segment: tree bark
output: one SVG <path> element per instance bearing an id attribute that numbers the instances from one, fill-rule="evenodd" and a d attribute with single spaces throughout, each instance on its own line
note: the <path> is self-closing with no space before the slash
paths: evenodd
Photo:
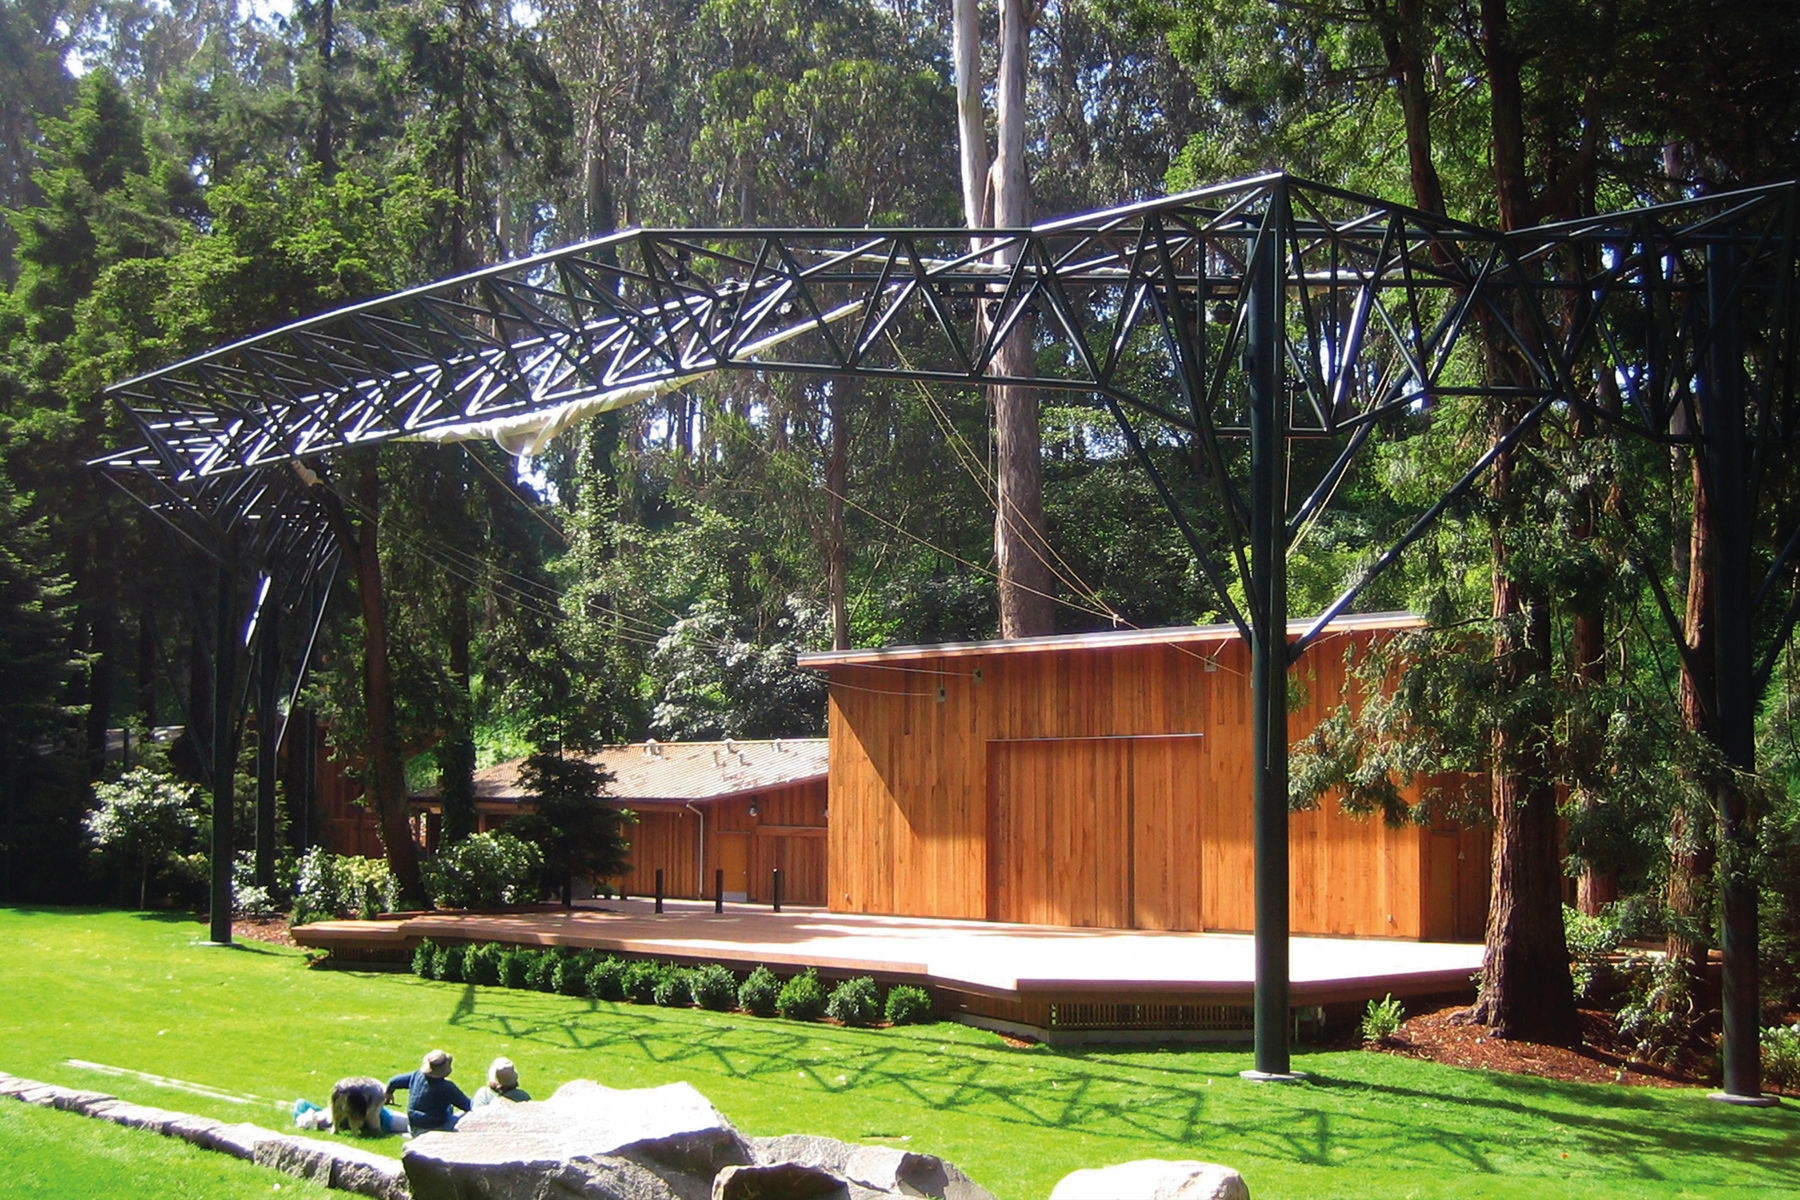
<path id="1" fill-rule="evenodd" d="M 1666 896 L 1671 919 L 1665 947 L 1670 957 L 1685 964 L 1696 996 L 1703 995 L 1705 963 L 1711 946 L 1711 880 L 1716 864 L 1713 821 L 1703 802 L 1696 798 L 1677 803 L 1671 815 L 1669 837 L 1670 857 Z M 1714 614 L 1716 577 L 1708 567 L 1710 514 L 1698 455 L 1688 456 L 1693 508 L 1687 544 L 1687 581 L 1683 636 L 1686 643 L 1679 680 L 1679 707 L 1684 726 L 1717 745 L 1709 704 L 1715 688 Z"/>
<path id="2" fill-rule="evenodd" d="M 1486 929 L 1481 991 L 1472 1015 L 1500 1037 L 1567 1045 L 1579 1037 L 1561 910 L 1561 874 L 1556 792 L 1549 769 L 1545 729 L 1502 720 L 1493 733 L 1492 807 L 1494 823 L 1491 900 Z M 1498 664 L 1497 687 L 1503 695 L 1513 695 L 1542 677 L 1548 665 L 1549 611 L 1544 600 L 1508 574 L 1508 553 L 1501 533 L 1494 538 L 1493 612 L 1499 627 L 1494 650 Z M 1494 491 L 1504 512 L 1515 466 L 1508 455 L 1495 465 Z"/>
<path id="3" fill-rule="evenodd" d="M 1494 824 L 1491 901 L 1486 931 L 1482 988 L 1472 1015 L 1501 1037 L 1569 1044 L 1579 1036 L 1561 909 L 1561 861 L 1556 792 L 1550 767 L 1548 724 L 1515 715 L 1498 723 L 1492 734 L 1492 801 Z M 1520 448 L 1517 444 L 1493 463 L 1491 486 L 1500 525 L 1494 536 L 1492 612 L 1496 623 L 1497 689 L 1502 697 L 1517 697 L 1528 687 L 1541 685 L 1551 660 L 1549 606 L 1538 588 L 1512 576 L 1505 526 L 1520 519 L 1515 484 Z M 1529 225 L 1529 193 L 1524 168 L 1524 134 L 1520 59 L 1512 43 L 1505 0 L 1480 0 L 1480 39 L 1490 90 L 1492 160 L 1501 229 L 1512 230 Z M 1505 333 L 1496 321 L 1485 330 L 1487 370 L 1493 382 L 1502 382 L 1524 371 L 1507 350 Z M 1519 414 L 1506 411 L 1495 425 L 1496 441 L 1512 433 Z"/>
<path id="4" fill-rule="evenodd" d="M 1001 47 L 996 93 L 996 155 L 989 163 L 980 88 L 979 13 L 975 0 L 956 0 L 953 12 L 953 37 L 965 220 L 971 227 L 1023 228 L 1029 221 L 1029 186 L 1025 158 L 1026 78 L 1032 13 L 1026 0 L 1002 0 Z M 1052 633 L 1054 626 L 1044 527 L 1039 401 L 1035 388 L 996 384 L 987 390 L 993 412 L 997 462 L 995 543 L 1001 637 L 1012 638 Z M 1029 323 L 1021 321 L 998 348 L 992 367 L 1001 376 L 1020 376 L 1032 373 L 1033 338 Z M 998 265 L 1015 263 L 1017 252 L 1003 246 L 992 257 Z M 982 335 L 990 330 L 991 314 L 981 306 Z"/>
<path id="5" fill-rule="evenodd" d="M 848 376 L 832 380 L 827 397 L 827 415 L 830 427 L 825 467 L 826 505 L 825 557 L 828 605 L 831 617 L 833 649 L 842 650 L 851 647 L 847 601 L 848 551 L 845 503 L 849 484 L 848 455 L 849 434 L 848 417 L 857 383 Z"/>
<path id="6" fill-rule="evenodd" d="M 398 745 L 397 716 L 390 662 L 384 587 L 378 548 L 379 471 L 375 454 L 364 452 L 360 466 L 361 521 L 352 524 L 334 492 L 320 489 L 333 528 L 354 575 L 364 633 L 363 675 L 367 748 L 366 801 L 375 813 L 387 860 L 407 901 L 424 899 L 417 847 L 408 817 L 403 764 Z"/>

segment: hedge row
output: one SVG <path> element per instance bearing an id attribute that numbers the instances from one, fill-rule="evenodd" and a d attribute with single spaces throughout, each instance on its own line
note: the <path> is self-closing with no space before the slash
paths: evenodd
<path id="1" fill-rule="evenodd" d="M 825 1015 L 847 1026 L 920 1023 L 932 1019 L 932 1002 L 924 988 L 896 984 L 884 996 L 870 975 L 846 979 L 827 992 L 813 967 L 783 980 L 766 966 L 759 966 L 741 978 L 720 962 L 691 967 L 647 959 L 623 959 L 591 950 L 555 947 L 541 949 L 493 943 L 436 942 L 425 938 L 413 953 L 412 972 L 426 979 L 535 990 L 596 999 L 724 1011 L 739 1010 L 759 1016 L 777 1015 L 793 1020 L 815 1020 Z"/>

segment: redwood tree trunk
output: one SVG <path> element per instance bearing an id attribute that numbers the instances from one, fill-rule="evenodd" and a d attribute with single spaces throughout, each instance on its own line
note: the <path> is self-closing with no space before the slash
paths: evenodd
<path id="1" fill-rule="evenodd" d="M 1671 918 L 1666 948 L 1671 958 L 1686 963 L 1695 996 L 1702 996 L 1705 983 L 1704 965 L 1711 945 L 1710 883 L 1717 862 L 1713 816 L 1697 800 L 1677 804 L 1670 817 L 1670 861 L 1666 896 Z M 1715 574 L 1709 568 L 1709 507 L 1698 455 L 1689 458 L 1693 508 L 1688 543 L 1686 604 L 1683 635 L 1689 652 L 1683 655 L 1679 686 L 1679 706 L 1684 726 L 1718 745 L 1708 704 L 1715 688 L 1715 646 L 1714 642 Z"/>
<path id="2" fill-rule="evenodd" d="M 388 650 L 389 638 L 385 612 L 385 595 L 378 549 L 379 476 L 377 458 L 371 452 L 362 456 L 360 486 L 363 520 L 352 525 L 334 493 L 321 490 L 336 535 L 355 576 L 364 634 L 363 678 L 367 745 L 366 800 L 376 815 L 387 861 L 399 882 L 404 897 L 413 902 L 424 898 L 417 850 L 407 812 L 403 763 L 399 752 L 396 709 Z"/>
<path id="3" fill-rule="evenodd" d="M 825 555 L 828 606 L 831 614 L 833 649 L 842 650 L 851 647 L 847 600 L 848 552 L 845 504 L 848 487 L 848 413 L 853 406 L 852 395 L 858 385 L 847 376 L 832 380 L 827 399 L 827 414 L 830 427 L 825 469 L 827 516 Z"/>
<path id="4" fill-rule="evenodd" d="M 1021 228 L 1030 221 L 1029 188 L 1025 159 L 1026 79 L 1032 7 L 1026 0 L 1001 0 L 999 71 L 995 89 L 997 152 L 988 160 L 980 72 L 979 7 L 975 0 L 957 0 L 953 6 L 953 52 L 955 60 L 962 190 L 967 225 Z M 1054 629 L 1049 571 L 1045 551 L 1039 401 L 1035 388 L 991 385 L 987 395 L 993 411 L 997 463 L 995 545 L 1001 637 L 1039 636 Z M 995 372 L 1005 376 L 1028 375 L 1032 367 L 1032 335 L 1028 322 L 1020 322 L 999 348 L 994 361 Z M 1016 259 L 1012 251 L 1000 249 L 993 260 L 1005 266 Z M 982 334 L 989 328 L 984 310 Z"/>
<path id="5" fill-rule="evenodd" d="M 1550 766 L 1548 721 L 1521 717 L 1516 711 L 1493 730 L 1492 800 L 1495 825 L 1491 893 L 1481 993 L 1472 1015 L 1501 1037 L 1570 1044 L 1579 1036 L 1561 909 L 1561 858 L 1557 824 L 1557 797 Z M 1540 685 L 1551 660 L 1549 608 L 1541 592 L 1512 577 L 1505 526 L 1521 519 L 1516 491 L 1522 448 L 1517 445 L 1494 462 L 1491 486 L 1500 525 L 1493 542 L 1493 615 L 1496 621 L 1497 686 L 1502 696 L 1519 697 L 1527 686 Z M 1518 229 L 1530 224 L 1529 195 L 1524 166 L 1524 133 L 1520 59 L 1510 36 L 1506 0 L 1480 0 L 1480 41 L 1490 89 L 1491 154 L 1502 229 Z M 1525 370 L 1506 347 L 1506 335 L 1496 320 L 1486 331 L 1487 369 L 1494 383 L 1513 378 Z M 1496 424 L 1496 439 L 1511 434 L 1518 415 L 1508 413 Z"/>

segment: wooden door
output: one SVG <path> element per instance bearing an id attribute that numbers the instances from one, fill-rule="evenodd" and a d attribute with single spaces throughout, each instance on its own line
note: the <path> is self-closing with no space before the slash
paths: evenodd
<path id="1" fill-rule="evenodd" d="M 990 743 L 990 795 L 989 916 L 1001 921 L 1069 926 L 1127 927 L 1131 925 L 1133 852 L 1128 760 L 1117 739 L 1049 739 Z"/>
<path id="2" fill-rule="evenodd" d="M 744 832 L 721 832 L 714 835 L 714 851 L 717 868 L 723 872 L 724 898 L 733 901 L 744 901 L 751 898 L 749 894 L 751 834 Z"/>

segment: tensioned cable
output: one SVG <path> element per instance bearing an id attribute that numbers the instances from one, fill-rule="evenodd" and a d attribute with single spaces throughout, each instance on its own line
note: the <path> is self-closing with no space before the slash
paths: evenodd
<path id="1" fill-rule="evenodd" d="M 1104 604 L 1099 592 L 1085 581 L 1074 567 L 1046 538 L 1022 536 L 1033 531 L 1023 530 L 1009 511 L 1001 514 L 995 477 L 984 456 L 977 455 L 951 419 L 933 392 L 921 380 L 913 380 L 914 386 L 945 441 L 988 505 L 1006 520 L 1009 531 L 1024 542 L 1033 556 L 1056 579 L 1070 590 L 1096 604 Z M 899 361 L 910 370 L 911 363 L 890 329 L 886 336 Z M 973 464 L 978 462 L 981 467 L 979 473 Z M 1117 614 L 1107 614 L 1118 621 Z"/>
<path id="2" fill-rule="evenodd" d="M 562 594 L 548 585 L 516 573 L 494 568 L 485 560 L 429 534 L 394 527 L 392 523 L 382 523 L 388 535 L 410 544 L 428 560 L 459 580 L 472 586 L 485 587 L 509 598 L 522 609 L 553 623 L 571 619 Z M 582 602 L 586 610 L 613 617 L 629 626 L 612 632 L 622 640 L 654 649 L 669 631 L 665 628 L 588 598 Z M 368 520 L 371 514 L 368 506 L 332 488 L 342 502 Z M 710 639 L 696 639 L 699 646 L 721 653 L 735 648 L 732 644 Z M 493 577 L 490 572 L 528 584 L 531 591 Z"/>

